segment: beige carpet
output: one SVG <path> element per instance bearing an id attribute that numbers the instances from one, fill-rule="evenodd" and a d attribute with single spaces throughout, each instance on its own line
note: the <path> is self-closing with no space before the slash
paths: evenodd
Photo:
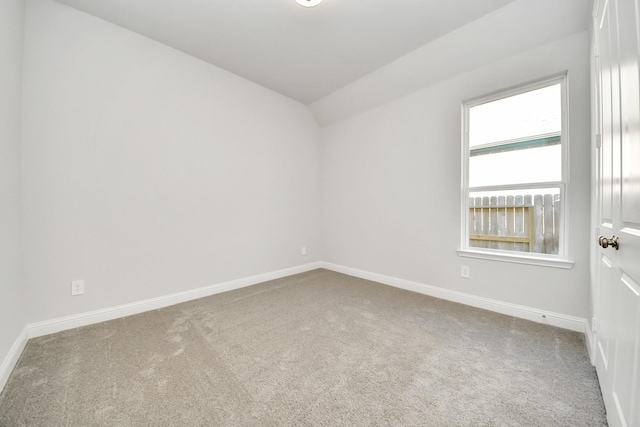
<path id="1" fill-rule="evenodd" d="M 29 342 L 0 398 L 0 426 L 24 426 L 601 426 L 606 425 L 604 409 L 594 369 L 589 363 L 583 335 L 424 296 L 324 270 L 314 271 L 138 315 L 34 339 Z"/>

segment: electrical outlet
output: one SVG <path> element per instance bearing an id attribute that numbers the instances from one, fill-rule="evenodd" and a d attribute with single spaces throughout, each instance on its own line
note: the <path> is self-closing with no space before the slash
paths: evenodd
<path id="1" fill-rule="evenodd" d="M 71 295 L 73 296 L 80 295 L 84 294 L 85 285 L 84 280 L 75 280 L 71 282 Z"/>
<path id="2" fill-rule="evenodd" d="M 306 256 L 307 254 L 307 250 L 306 246 L 302 246 L 301 249 L 301 254 L 302 256 Z"/>
<path id="3" fill-rule="evenodd" d="M 470 266 L 466 265 L 462 265 L 461 268 L 461 277 L 466 278 L 470 278 Z"/>

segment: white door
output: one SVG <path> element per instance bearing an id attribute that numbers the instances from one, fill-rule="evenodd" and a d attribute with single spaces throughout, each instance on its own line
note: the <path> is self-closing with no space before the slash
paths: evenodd
<path id="1" fill-rule="evenodd" d="M 640 427 L 640 77 L 638 65 L 639 51 L 639 0 L 595 0 L 596 79 L 600 90 L 596 98 L 597 130 L 600 134 L 601 146 L 598 153 L 597 183 L 599 192 L 600 239 L 597 296 L 596 366 L 610 426 Z"/>

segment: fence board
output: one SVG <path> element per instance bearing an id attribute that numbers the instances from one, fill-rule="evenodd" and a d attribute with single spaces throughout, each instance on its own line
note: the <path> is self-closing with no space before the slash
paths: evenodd
<path id="1" fill-rule="evenodd" d="M 496 235 L 502 237 L 506 236 L 506 204 L 505 196 L 498 196 L 496 213 L 497 219 L 497 226 Z M 505 242 L 499 241 L 497 243 L 497 249 L 505 250 L 509 249 L 509 244 Z"/>
<path id="2" fill-rule="evenodd" d="M 527 206 L 532 206 L 532 208 L 527 210 L 524 220 L 525 231 L 526 235 L 530 236 L 528 248 L 529 252 L 533 252 L 535 249 L 534 219 L 533 210 L 533 199 L 532 195 L 526 195 L 524 198 L 524 204 Z"/>
<path id="3" fill-rule="evenodd" d="M 514 197 L 513 206 L 514 204 L 514 236 L 519 237 L 525 237 L 527 234 L 525 230 L 524 222 L 523 222 L 525 213 L 524 212 L 524 201 L 522 195 L 518 195 Z M 519 251 L 527 251 L 530 249 L 523 243 L 514 243 L 514 250 Z"/>
<path id="4" fill-rule="evenodd" d="M 498 201 L 497 196 L 491 196 L 489 205 L 490 207 L 490 225 L 488 234 L 493 236 L 497 235 L 498 223 L 497 207 Z M 493 249 L 498 249 L 498 243 L 494 241 L 495 242 L 491 242 L 489 247 Z"/>
<path id="5" fill-rule="evenodd" d="M 511 195 L 506 197 L 506 236 L 511 237 L 515 237 L 515 217 L 514 196 Z M 511 250 L 515 250 L 515 244 L 513 242 L 509 244 L 507 249 Z"/>
<path id="6" fill-rule="evenodd" d="M 476 226 L 477 216 L 477 211 L 475 208 L 475 199 L 470 197 L 468 202 L 470 207 L 469 220 L 469 231 L 468 229 L 469 235 L 471 235 L 478 234 L 477 225 Z"/>
<path id="7" fill-rule="evenodd" d="M 543 217 L 544 223 L 543 227 L 544 241 L 544 253 L 553 253 L 554 246 L 553 237 L 554 224 L 553 223 L 553 195 L 549 194 L 545 194 L 543 197 Z"/>
<path id="8" fill-rule="evenodd" d="M 560 195 L 556 194 L 554 197 L 553 221 L 554 226 L 553 241 L 553 249 L 554 247 L 553 253 L 558 255 L 559 251 L 559 236 L 560 232 L 559 228 L 560 210 Z"/>
<path id="9" fill-rule="evenodd" d="M 486 234 L 485 223 L 484 217 L 487 215 L 484 209 L 482 209 L 483 203 L 483 199 L 480 197 L 475 197 L 475 206 L 479 206 L 480 208 L 475 210 L 477 211 L 476 218 L 476 229 L 478 230 L 478 234 Z M 487 248 L 487 242 L 479 242 L 478 247 L 482 247 Z"/>
<path id="10" fill-rule="evenodd" d="M 544 210 L 543 199 L 542 195 L 535 195 L 533 199 L 534 199 L 534 213 L 533 211 L 534 219 L 533 223 L 534 225 L 533 229 L 534 239 L 534 252 L 539 253 L 543 253 L 545 247 L 544 242 Z"/>
<path id="11" fill-rule="evenodd" d="M 484 236 L 490 234 L 490 209 L 483 209 L 483 213 L 482 222 L 483 226 L 482 228 Z M 490 203 L 489 202 L 489 198 L 490 197 L 486 196 L 482 198 L 482 206 L 489 207 Z M 484 248 L 490 248 L 490 242 L 485 242 Z"/>

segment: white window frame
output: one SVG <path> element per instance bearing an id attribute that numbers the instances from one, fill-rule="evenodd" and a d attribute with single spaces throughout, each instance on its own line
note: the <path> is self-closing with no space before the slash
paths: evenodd
<path id="1" fill-rule="evenodd" d="M 573 261 L 568 258 L 568 239 L 566 227 L 569 209 L 569 203 L 567 190 L 569 182 L 569 139 L 568 88 L 567 73 L 554 76 L 462 102 L 462 156 L 461 227 L 461 242 L 458 251 L 459 256 L 516 263 L 570 269 L 573 265 Z M 476 187 L 470 188 L 469 183 L 469 111 L 472 107 L 556 84 L 561 84 L 561 108 L 562 112 L 561 125 L 561 181 L 528 184 Z M 521 188 L 547 188 L 550 187 L 559 187 L 562 206 L 559 221 L 559 243 L 558 254 L 545 254 L 473 247 L 469 246 L 469 192 L 474 191 L 490 191 L 511 190 Z"/>

